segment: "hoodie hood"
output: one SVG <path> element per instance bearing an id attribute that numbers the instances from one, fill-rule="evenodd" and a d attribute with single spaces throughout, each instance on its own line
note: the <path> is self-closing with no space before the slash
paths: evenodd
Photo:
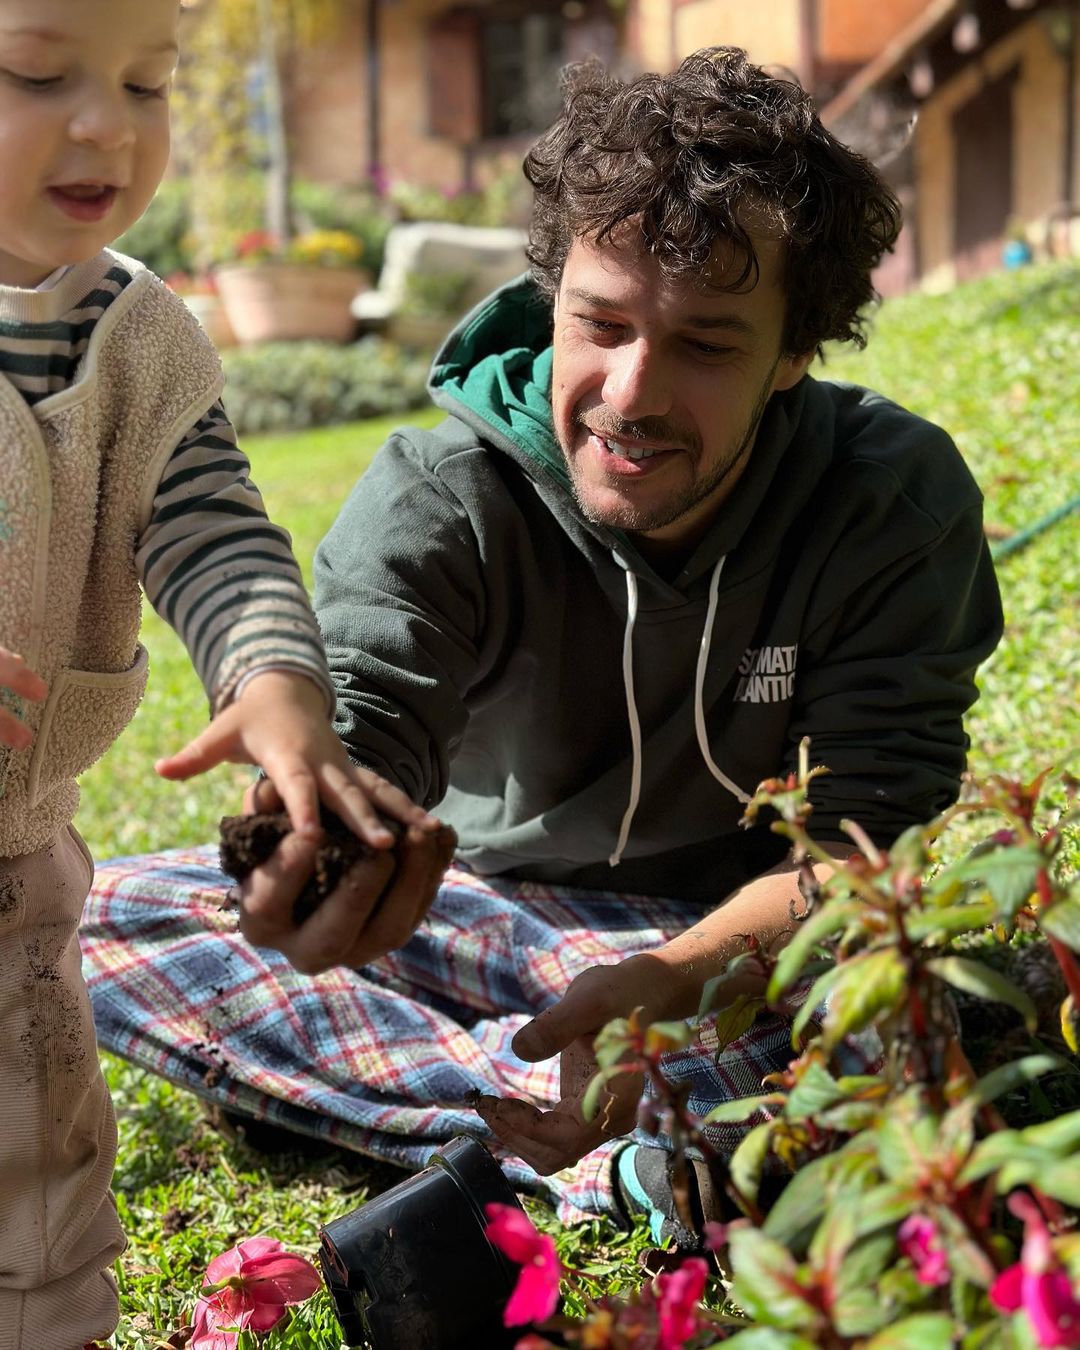
<path id="1" fill-rule="evenodd" d="M 551 406 L 552 354 L 552 308 L 526 273 L 495 291 L 470 311 L 452 330 L 436 357 L 429 381 L 429 392 L 434 402 L 524 461 L 537 476 L 546 477 L 565 491 L 570 491 L 569 475 L 555 436 Z"/>

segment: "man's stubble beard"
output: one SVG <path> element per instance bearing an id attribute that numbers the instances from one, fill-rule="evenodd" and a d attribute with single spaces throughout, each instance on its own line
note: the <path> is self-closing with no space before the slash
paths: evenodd
<path id="1" fill-rule="evenodd" d="M 584 517 L 592 523 L 606 527 L 641 533 L 659 530 L 677 522 L 714 494 L 736 470 L 744 467 L 744 457 L 752 446 L 772 393 L 772 383 L 779 363 L 778 359 L 764 381 L 745 429 L 734 449 L 715 466 L 707 478 L 692 481 L 683 492 L 667 503 L 649 511 L 634 509 L 630 503 L 624 503 L 615 514 L 602 515 L 593 510 L 582 497 L 574 467 L 574 457 L 563 451 L 570 475 L 573 496 Z"/>

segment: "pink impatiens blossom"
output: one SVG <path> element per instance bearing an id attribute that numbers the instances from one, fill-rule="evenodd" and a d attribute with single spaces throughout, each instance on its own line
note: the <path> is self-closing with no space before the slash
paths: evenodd
<path id="1" fill-rule="evenodd" d="M 912 1263 L 918 1281 L 925 1285 L 935 1286 L 947 1284 L 950 1279 L 947 1254 L 940 1242 L 940 1235 L 934 1222 L 928 1217 L 916 1214 L 908 1217 L 900 1226 L 897 1237 L 900 1250 Z"/>
<path id="2" fill-rule="evenodd" d="M 688 1258 L 674 1271 L 656 1276 L 657 1294 L 656 1298 L 658 1330 L 657 1350 L 680 1350 L 703 1326 L 696 1307 L 704 1292 L 708 1269 L 706 1261 L 700 1258 Z"/>
<path id="3" fill-rule="evenodd" d="M 485 1206 L 488 1222 L 485 1231 L 487 1237 L 504 1255 L 522 1267 L 517 1282 L 503 1314 L 504 1324 L 508 1327 L 543 1321 L 553 1314 L 559 1298 L 559 1283 L 562 1271 L 553 1239 L 538 1232 L 526 1215 L 514 1206 L 492 1203 Z"/>
<path id="4" fill-rule="evenodd" d="M 1020 1262 L 1009 1267 L 998 1276 L 990 1290 L 990 1300 L 1001 1310 L 1011 1312 L 1023 1308 L 1039 1345 L 1043 1347 L 1080 1347 L 1080 1294 L 1054 1252 L 1050 1232 L 1042 1215 L 1033 1200 L 1023 1192 L 1017 1192 L 1009 1199 L 1009 1206 L 1016 1215 L 1024 1220 L 1025 1230 Z"/>
<path id="5" fill-rule="evenodd" d="M 266 1332 L 283 1319 L 288 1305 L 303 1302 L 320 1288 L 322 1281 L 316 1268 L 303 1257 L 286 1252 L 276 1239 L 259 1236 L 245 1241 L 212 1260 L 208 1268 L 195 1310 L 190 1350 L 235 1350 L 239 1331 Z"/>

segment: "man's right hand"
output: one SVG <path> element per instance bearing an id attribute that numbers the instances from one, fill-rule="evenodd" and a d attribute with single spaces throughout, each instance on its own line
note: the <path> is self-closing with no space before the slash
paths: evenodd
<path id="1" fill-rule="evenodd" d="M 319 841 L 294 832 L 285 836 L 269 860 L 250 874 L 240 887 L 240 931 L 251 944 L 281 951 L 293 967 L 304 974 L 317 974 L 337 966 L 356 968 L 404 945 L 427 914 L 457 842 L 453 830 L 446 825 L 435 831 L 409 824 L 392 850 L 381 850 L 355 864 L 337 887 L 299 927 L 293 921 L 293 905 L 313 872 Z M 273 811 L 281 809 L 281 798 L 268 780 L 262 780 L 250 789 L 244 805 L 247 811 Z"/>
<path id="2" fill-rule="evenodd" d="M 48 687 L 43 679 L 27 665 L 24 658 L 0 646 L 0 691 L 7 690 L 12 694 L 35 702 L 43 702 L 48 695 Z M 23 721 L 0 698 L 0 744 L 18 750 L 27 749 L 33 740 L 32 733 Z"/>

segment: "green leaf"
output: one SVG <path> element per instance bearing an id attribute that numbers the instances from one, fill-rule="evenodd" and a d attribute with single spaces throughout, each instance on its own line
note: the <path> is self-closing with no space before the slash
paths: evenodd
<path id="1" fill-rule="evenodd" d="M 793 1021 L 792 1030 L 792 1043 L 795 1048 L 799 1048 L 804 1030 L 819 1008 L 827 999 L 832 989 L 842 977 L 848 963 L 833 967 L 825 972 L 815 981 Z"/>
<path id="2" fill-rule="evenodd" d="M 737 977 L 745 966 L 753 959 L 755 970 L 757 966 L 756 957 L 750 951 L 741 951 L 729 960 L 721 973 L 706 982 L 703 987 L 697 1014 L 699 1018 L 703 1017 L 716 1010 L 722 991 L 731 981 Z"/>
<path id="3" fill-rule="evenodd" d="M 598 1033 L 594 1041 L 594 1051 L 598 1065 L 602 1068 L 610 1067 L 627 1056 L 631 1049 L 629 1022 L 626 1018 L 617 1018 L 606 1024 Z"/>
<path id="4" fill-rule="evenodd" d="M 776 1002 L 784 990 L 796 979 L 813 950 L 825 939 L 840 931 L 861 914 L 865 908 L 861 902 L 848 900 L 844 901 L 829 901 L 798 926 L 794 934 L 780 953 L 766 992 L 767 1000 Z"/>
<path id="5" fill-rule="evenodd" d="M 750 1130 L 741 1141 L 731 1158 L 730 1167 L 731 1179 L 741 1193 L 750 1199 L 756 1200 L 763 1166 L 768 1151 L 774 1124 L 770 1121 L 757 1126 Z"/>
<path id="6" fill-rule="evenodd" d="M 964 1185 L 980 1179 L 997 1170 L 1008 1160 L 1017 1160 L 1023 1153 L 1036 1164 L 1045 1157 L 1044 1151 L 1033 1145 L 1024 1143 L 1020 1132 L 1015 1130 L 1000 1130 L 979 1142 L 958 1177 L 959 1182 Z"/>
<path id="7" fill-rule="evenodd" d="M 840 1154 L 830 1154 L 806 1164 L 796 1172 L 766 1216 L 762 1231 L 789 1246 L 813 1224 L 817 1222 L 829 1201 L 830 1182 L 844 1162 Z"/>
<path id="8" fill-rule="evenodd" d="M 813 1331 L 820 1323 L 820 1314 L 807 1302 L 800 1287 L 798 1267 L 790 1253 L 779 1243 L 754 1228 L 740 1228 L 732 1232 L 730 1250 L 733 1273 L 731 1296 L 734 1302 L 758 1323 L 783 1329 Z"/>
<path id="9" fill-rule="evenodd" d="M 863 953 L 842 965 L 842 978 L 834 985 L 829 998 L 822 1036 L 822 1045 L 830 1050 L 846 1035 L 860 1031 L 873 1021 L 878 1014 L 893 1010 L 905 993 L 907 969 L 904 960 L 894 947 Z"/>
<path id="10" fill-rule="evenodd" d="M 1062 1155 L 1068 1154 L 1080 1149 L 1080 1109 L 1048 1121 L 1029 1127 L 1022 1131 L 1023 1138 L 1028 1142 Z"/>
<path id="11" fill-rule="evenodd" d="M 1021 845 L 1012 845 L 995 849 L 991 852 L 967 859 L 948 869 L 948 878 L 981 883 L 996 903 L 999 915 L 1010 922 L 1021 907 L 1033 893 L 1038 872 L 1046 864 L 1039 845 L 1035 841 Z"/>
<path id="12" fill-rule="evenodd" d="M 836 1272 L 856 1238 L 856 1221 L 855 1204 L 844 1197 L 836 1198 L 835 1193 L 809 1246 L 809 1262 L 819 1271 Z"/>
<path id="13" fill-rule="evenodd" d="M 989 1000 L 1007 1004 L 1021 1014 L 1029 1031 L 1034 1032 L 1037 1028 L 1037 1013 L 1030 997 L 1000 973 L 977 961 L 955 956 L 947 956 L 933 959 L 925 963 L 925 969 L 957 989 Z"/>
<path id="14" fill-rule="evenodd" d="M 968 932 L 980 931 L 994 922 L 995 911 L 992 901 L 987 898 L 962 904 L 936 909 L 929 907 L 909 912 L 905 919 L 905 930 L 909 939 L 914 942 L 922 942 L 938 936 L 945 938 Z"/>
<path id="15" fill-rule="evenodd" d="M 1075 951 L 1080 951 L 1080 896 L 1072 895 L 1039 912 L 1038 922 L 1041 929 Z"/>
<path id="16" fill-rule="evenodd" d="M 728 1045 L 746 1032 L 753 1024 L 758 1014 L 766 1005 L 764 997 L 745 994 L 740 994 L 729 1004 L 714 1015 L 713 1024 L 717 1041 L 717 1053 L 723 1051 Z"/>
<path id="17" fill-rule="evenodd" d="M 771 1093 L 750 1097 L 733 1099 L 722 1103 L 711 1109 L 704 1119 L 704 1123 L 708 1124 L 742 1122 L 748 1119 L 762 1107 L 779 1107 L 785 1103 L 785 1096 L 781 1093 Z"/>
<path id="18" fill-rule="evenodd" d="M 895 1107 L 885 1116 L 877 1133 L 879 1163 L 888 1178 L 896 1182 L 907 1182 L 924 1169 L 925 1161 L 937 1155 L 939 1120 L 931 1114 L 914 1114 L 911 1098 L 906 1098 L 900 1111 Z"/>
<path id="19" fill-rule="evenodd" d="M 996 1318 L 992 1321 L 976 1326 L 964 1336 L 960 1343 L 962 1350 L 1018 1350 L 1017 1343 L 1013 1336 L 1010 1322 L 1003 1322 Z"/>
<path id="20" fill-rule="evenodd" d="M 821 1128 L 849 1134 L 856 1134 L 870 1127 L 880 1115 L 881 1107 L 877 1102 L 845 1101 L 820 1114 L 816 1121 Z"/>
<path id="21" fill-rule="evenodd" d="M 965 1101 L 976 1106 L 985 1105 L 1007 1092 L 1046 1073 L 1068 1067 L 1067 1062 L 1060 1057 L 1049 1054 L 1036 1054 L 1005 1064 L 983 1076 L 967 1094 Z"/>
<path id="22" fill-rule="evenodd" d="M 899 1224 L 911 1211 L 914 1205 L 914 1199 L 910 1190 L 890 1182 L 885 1182 L 863 1193 L 858 1199 L 857 1232 L 861 1238 L 882 1227 Z"/>
<path id="23" fill-rule="evenodd" d="M 950 1350 L 954 1342 L 955 1330 L 952 1318 L 945 1313 L 914 1313 L 877 1333 L 866 1344 L 863 1350 Z"/>
<path id="24" fill-rule="evenodd" d="M 581 1110 L 585 1121 L 591 1122 L 598 1113 L 605 1096 L 605 1089 L 608 1082 L 619 1075 L 628 1071 L 624 1064 L 613 1064 L 602 1069 L 592 1077 L 582 1099 Z"/>
<path id="25" fill-rule="evenodd" d="M 645 1044 L 647 1052 L 654 1053 L 659 1049 L 663 1053 L 668 1053 L 674 1050 L 684 1048 L 690 1043 L 693 1037 L 693 1030 L 685 1019 L 651 1023 L 645 1030 Z"/>
<path id="26" fill-rule="evenodd" d="M 1074 1158 L 1060 1160 L 1038 1171 L 1033 1178 L 1039 1189 L 1064 1204 L 1076 1208 L 1080 1208 L 1080 1162 Z"/>
<path id="27" fill-rule="evenodd" d="M 784 1113 L 788 1119 L 799 1120 L 816 1115 L 844 1097 L 843 1093 L 834 1077 L 820 1064 L 812 1061 L 789 1093 Z"/>
<path id="28" fill-rule="evenodd" d="M 794 1332 L 784 1331 L 774 1327 L 756 1326 L 749 1326 L 745 1331 L 735 1330 L 733 1334 L 738 1336 L 742 1344 L 739 1350 L 819 1350 L 817 1343 L 806 1339 Z M 720 1350 L 721 1344 L 727 1348 L 728 1342 L 716 1343 L 706 1350 Z"/>
<path id="29" fill-rule="evenodd" d="M 831 1306 L 831 1318 L 838 1332 L 843 1336 L 860 1337 L 872 1334 L 893 1318 L 895 1312 L 878 1295 L 874 1289 L 863 1286 L 852 1288 L 837 1297 Z M 892 1249 L 891 1240 L 886 1249 L 886 1257 Z"/>
<path id="30" fill-rule="evenodd" d="M 836 1284 L 842 1294 L 853 1292 L 857 1289 L 871 1292 L 888 1264 L 895 1248 L 895 1238 L 892 1232 L 878 1232 L 859 1237 L 852 1246 L 842 1264 Z M 855 1334 L 857 1329 L 863 1335 L 874 1327 L 847 1328 L 847 1334 Z M 855 1215 L 857 1228 L 861 1226 L 862 1214 Z"/>

